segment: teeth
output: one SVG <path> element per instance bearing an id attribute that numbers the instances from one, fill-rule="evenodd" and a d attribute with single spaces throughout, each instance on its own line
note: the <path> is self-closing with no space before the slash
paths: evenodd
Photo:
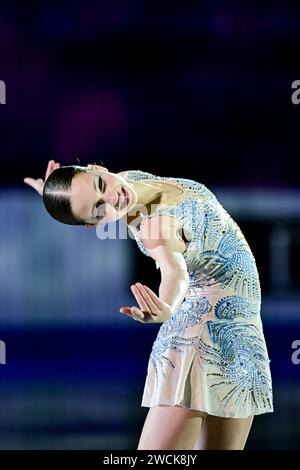
<path id="1" fill-rule="evenodd" d="M 118 194 L 118 198 L 117 201 L 115 205 L 116 210 L 117 209 L 119 205 L 119 202 L 120 198 Z"/>
<path id="2" fill-rule="evenodd" d="M 122 193 L 120 197 L 121 199 L 121 209 L 124 209 L 126 207 L 127 203 L 126 197 L 124 193 L 124 189 L 123 188 L 121 189 Z"/>

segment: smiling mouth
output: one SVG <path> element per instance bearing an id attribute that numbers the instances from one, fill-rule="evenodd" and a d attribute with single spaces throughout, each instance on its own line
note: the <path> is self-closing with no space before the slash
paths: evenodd
<path id="1" fill-rule="evenodd" d="M 119 195 L 118 206 L 120 210 L 122 210 L 127 206 L 129 202 L 129 198 L 128 194 L 124 188 L 122 186 L 121 188 L 121 194 Z"/>

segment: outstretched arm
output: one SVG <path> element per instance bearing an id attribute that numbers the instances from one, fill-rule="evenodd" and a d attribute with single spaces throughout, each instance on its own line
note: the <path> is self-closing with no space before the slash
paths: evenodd
<path id="1" fill-rule="evenodd" d="M 47 179 L 52 172 L 56 169 L 60 167 L 60 164 L 54 161 L 55 160 L 50 160 L 47 167 L 44 180 L 41 178 L 36 179 L 29 177 L 25 177 L 23 180 L 25 183 L 32 187 L 41 195 L 43 194 L 43 190 L 44 184 Z"/>

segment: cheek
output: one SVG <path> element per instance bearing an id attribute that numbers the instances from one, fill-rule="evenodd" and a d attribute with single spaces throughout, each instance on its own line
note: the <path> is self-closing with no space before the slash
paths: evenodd
<path id="1" fill-rule="evenodd" d="M 109 175 L 105 175 L 105 183 L 106 181 L 107 188 L 109 191 L 115 188 L 115 185 L 116 187 L 118 181 L 117 180 L 113 175 L 107 174 Z"/>

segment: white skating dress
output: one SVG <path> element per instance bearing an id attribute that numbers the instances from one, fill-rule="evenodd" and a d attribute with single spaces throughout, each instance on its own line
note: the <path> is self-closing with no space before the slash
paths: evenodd
<path id="1" fill-rule="evenodd" d="M 167 207 L 158 208 L 150 215 L 166 214 L 176 217 L 180 222 L 186 236 L 190 241 L 183 255 L 186 262 L 190 279 L 189 288 L 185 298 L 181 305 L 167 321 L 161 324 L 150 355 L 141 406 L 148 407 L 160 405 L 175 405 L 206 412 L 210 415 L 241 418 L 273 411 L 273 400 L 270 361 L 267 349 L 260 315 L 261 301 L 261 293 L 259 277 L 254 256 L 240 228 L 209 189 L 201 183 L 188 179 L 156 176 L 150 173 L 137 170 L 125 172 L 125 180 L 141 181 L 174 182 L 184 190 L 184 195 L 180 202 Z M 136 240 L 142 252 L 149 256 L 140 238 L 140 230 L 136 234 Z"/>

